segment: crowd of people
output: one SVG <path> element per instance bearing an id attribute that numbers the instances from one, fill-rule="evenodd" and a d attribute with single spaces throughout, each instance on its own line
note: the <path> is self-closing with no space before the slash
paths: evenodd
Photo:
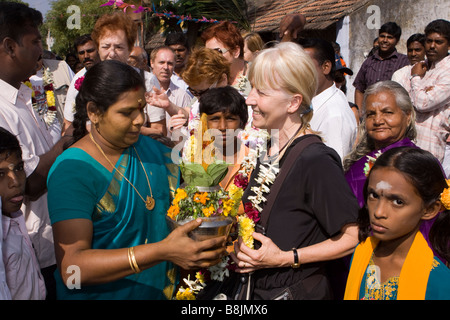
<path id="1" fill-rule="evenodd" d="M 230 298 L 243 297 L 256 300 L 450 299 L 450 184 L 445 180 L 450 172 L 450 22 L 442 19 L 431 21 L 424 30 L 408 38 L 406 55 L 395 50 L 402 30 L 394 21 L 381 25 L 376 46 L 356 74 L 354 104 L 345 95 L 345 76 L 353 73 L 339 54 L 339 45 L 322 39 L 301 37 L 307 19 L 299 14 L 288 15 L 280 22 L 280 42 L 268 44 L 256 33 L 244 33 L 228 20 L 208 27 L 198 37 L 204 44 L 191 48 L 183 32 L 167 34 L 164 45 L 149 52 L 136 45 L 137 30 L 133 20 L 121 11 L 99 17 L 90 33 L 74 39 L 75 61 L 44 58 L 39 27 L 42 23 L 42 13 L 19 3 L 1 2 L 0 9 L 0 206 L 3 215 L 0 233 L 0 298 L 17 300 L 174 299 L 183 272 L 214 266 L 229 254 L 240 277 L 230 277 L 222 289 Z M 250 248 L 239 238 L 235 239 L 230 253 L 229 240 L 223 236 L 196 242 L 188 234 L 203 223 L 199 218 L 171 231 L 165 219 L 176 190 L 183 182 L 179 167 L 172 154 L 198 126 L 202 115 L 207 117 L 208 128 L 219 131 L 216 156 L 230 163 L 228 174 L 219 185 L 226 190 L 252 150 L 259 152 L 238 211 L 243 214 L 245 205 L 262 196 L 256 206 L 260 219 L 254 232 L 255 248 Z M 260 176 L 274 175 L 273 182 L 261 182 Z"/>

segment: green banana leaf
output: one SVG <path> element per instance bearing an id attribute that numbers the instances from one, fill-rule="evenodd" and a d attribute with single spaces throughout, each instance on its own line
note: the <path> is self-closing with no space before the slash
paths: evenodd
<path id="1" fill-rule="evenodd" d="M 183 178 L 185 182 L 188 186 L 209 187 L 215 186 L 219 184 L 225 177 L 228 171 L 229 164 L 222 162 L 216 162 L 209 165 L 206 172 L 201 164 L 195 163 L 181 163 L 180 168 Z"/>

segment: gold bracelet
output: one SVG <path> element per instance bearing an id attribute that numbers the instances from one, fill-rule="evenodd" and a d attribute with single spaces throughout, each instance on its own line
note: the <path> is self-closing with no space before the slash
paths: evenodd
<path id="1" fill-rule="evenodd" d="M 136 273 L 136 272 L 133 265 L 131 257 L 131 248 L 128 248 L 128 258 L 130 266 L 133 272 Z"/>
<path id="2" fill-rule="evenodd" d="M 128 250 L 128 257 L 129 263 L 131 268 L 134 273 L 140 273 L 141 271 L 137 263 L 134 252 L 134 247 L 129 247 Z"/>

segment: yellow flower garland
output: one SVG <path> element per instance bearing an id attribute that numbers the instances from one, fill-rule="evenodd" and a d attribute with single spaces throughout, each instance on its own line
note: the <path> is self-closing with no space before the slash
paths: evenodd
<path id="1" fill-rule="evenodd" d="M 48 126 L 52 125 L 56 118 L 56 102 L 53 85 L 55 84 L 52 78 L 52 74 L 49 68 L 44 68 L 43 75 L 43 84 L 45 92 L 46 102 L 47 106 L 47 110 L 43 114 L 39 108 L 36 103 L 33 103 L 33 107 L 43 118 L 45 122 Z M 23 83 L 27 86 L 32 90 L 32 98 L 35 99 L 36 97 L 35 92 L 33 89 L 31 82 L 28 80 Z M 50 87 L 52 90 L 45 90 L 46 87 Z"/>
<path id="2" fill-rule="evenodd" d="M 47 91 L 46 92 L 47 103 L 48 107 L 52 107 L 56 106 L 55 100 L 55 96 L 53 91 L 49 90 Z"/>
<path id="3" fill-rule="evenodd" d="M 242 237 L 244 244 L 248 247 L 252 249 L 254 248 L 254 240 L 252 235 L 255 230 L 255 224 L 253 220 L 245 215 L 238 217 L 239 227 L 239 236 Z"/>

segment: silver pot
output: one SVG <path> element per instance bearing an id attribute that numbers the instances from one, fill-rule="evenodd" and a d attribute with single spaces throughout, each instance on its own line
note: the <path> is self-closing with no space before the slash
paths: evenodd
<path id="1" fill-rule="evenodd" d="M 202 224 L 198 227 L 189 233 L 189 237 L 195 240 L 200 241 L 217 237 L 224 236 L 228 236 L 234 219 L 232 217 L 218 216 L 213 217 L 200 217 L 202 220 Z M 167 222 L 171 230 L 183 225 L 195 219 L 189 218 L 179 221 L 175 221 L 170 218 L 166 216 Z"/>

